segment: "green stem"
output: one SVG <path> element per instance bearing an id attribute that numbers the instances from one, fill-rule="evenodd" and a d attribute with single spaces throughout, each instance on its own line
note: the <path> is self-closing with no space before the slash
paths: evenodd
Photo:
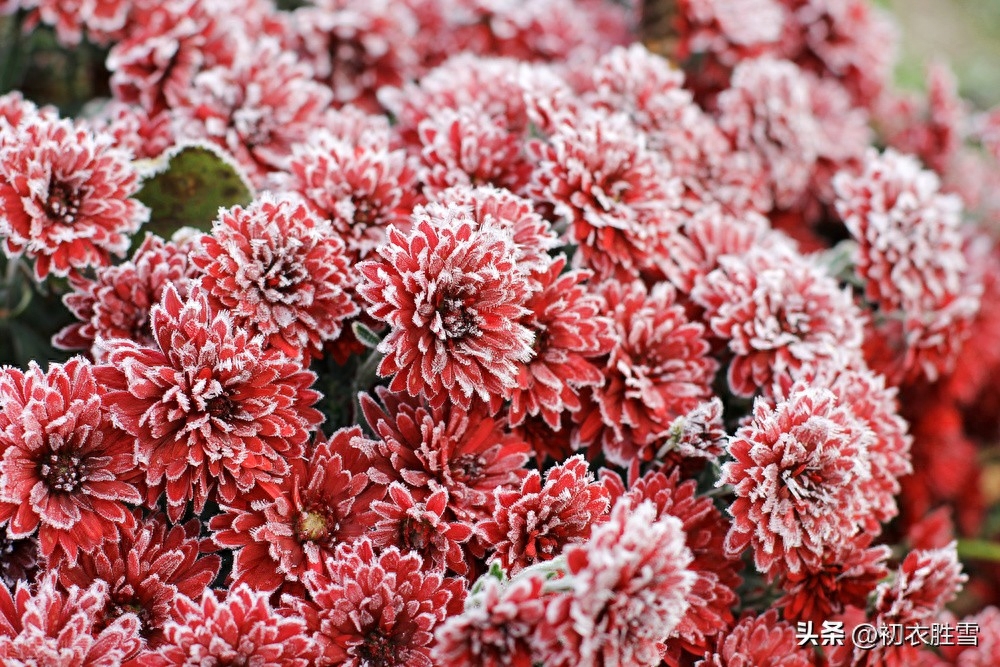
<path id="1" fill-rule="evenodd" d="M 960 539 L 957 543 L 957 552 L 960 559 L 984 560 L 994 562 L 1000 562 L 1000 543 L 986 540 L 972 539 Z"/>

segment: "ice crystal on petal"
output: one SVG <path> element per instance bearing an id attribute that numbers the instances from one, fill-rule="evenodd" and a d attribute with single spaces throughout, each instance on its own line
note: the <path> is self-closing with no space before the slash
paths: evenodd
<path id="1" fill-rule="evenodd" d="M 118 539 L 118 525 L 128 524 L 133 518 L 124 504 L 142 501 L 135 477 L 131 440 L 113 426 L 108 406 L 103 402 L 90 363 L 76 357 L 65 364 L 52 364 L 46 373 L 33 361 L 26 372 L 7 367 L 0 371 L 0 523 L 6 524 L 8 537 L 23 538 L 32 535 L 37 529 L 41 554 L 53 564 L 65 558 L 74 563 L 79 551 L 92 552 L 105 541 Z"/>
<path id="2" fill-rule="evenodd" d="M 113 148 L 111 136 L 93 134 L 69 121 L 40 116 L 19 125 L 11 137 L 0 142 L 0 237 L 5 237 L 3 248 L 8 257 L 24 254 L 35 259 L 35 275 L 40 281 L 50 273 L 61 276 L 82 268 L 109 265 L 111 255 L 123 256 L 128 247 L 129 237 L 148 217 L 149 209 L 130 197 L 138 190 L 138 177 L 126 152 Z"/>
<path id="3" fill-rule="evenodd" d="M 225 503 L 261 484 L 272 484 L 288 474 L 288 459 L 300 456 L 310 431 L 322 421 L 322 414 L 313 408 L 320 395 L 309 387 L 316 376 L 276 349 L 266 347 L 263 339 L 233 325 L 228 314 L 214 311 L 205 292 L 195 288 L 187 301 L 182 301 L 173 287 L 166 287 L 161 303 L 152 309 L 151 321 L 155 344 L 147 346 L 121 339 L 109 342 L 106 364 L 95 370 L 107 391 L 105 395 L 118 424 L 136 440 L 136 454 L 145 471 L 152 500 L 165 490 L 171 520 L 180 518 L 188 501 L 194 499 L 197 512 L 214 493 Z"/>
<path id="4" fill-rule="evenodd" d="M 510 233 L 492 226 L 480 226 L 465 207 L 452 205 L 445 208 L 417 209 L 409 236 L 390 227 L 387 242 L 378 248 L 379 259 L 364 262 L 358 266 L 364 277 L 356 291 L 369 302 L 368 312 L 372 317 L 389 323 L 391 331 L 378 348 L 385 356 L 377 369 L 381 376 L 393 376 L 390 389 L 424 396 L 435 407 L 448 400 L 468 409 L 474 397 L 494 404 L 510 395 L 521 367 L 532 355 L 532 331 L 519 323 L 530 288 L 527 277 L 517 269 L 517 250 Z"/>

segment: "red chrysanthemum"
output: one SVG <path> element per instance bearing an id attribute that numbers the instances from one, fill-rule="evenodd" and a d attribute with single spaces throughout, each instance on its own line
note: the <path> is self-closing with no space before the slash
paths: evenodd
<path id="1" fill-rule="evenodd" d="M 370 111 L 380 110 L 375 94 L 383 87 L 398 86 L 419 74 L 419 61 L 414 47 L 418 25 L 407 4 L 385 0 L 319 0 L 315 5 L 298 9 L 293 16 L 295 30 L 301 43 L 300 52 L 315 72 L 317 79 L 327 84 L 333 92 L 333 99 L 340 106 L 352 104 Z"/>
<path id="2" fill-rule="evenodd" d="M 530 667 L 536 663 L 531 642 L 534 631 L 544 616 L 545 604 L 542 595 L 544 580 L 540 577 L 528 577 L 503 586 L 496 579 L 488 578 L 475 599 L 476 604 L 470 605 L 460 614 L 449 618 L 437 629 L 437 644 L 431 656 L 439 667 L 467 667 L 474 664 L 483 667 Z"/>
<path id="3" fill-rule="evenodd" d="M 330 220 L 336 233 L 344 240 L 348 255 L 355 261 L 367 258 L 376 247 L 385 241 L 385 233 L 390 224 L 406 230 L 413 207 L 417 200 L 417 188 L 415 169 L 403 150 L 391 150 L 388 129 L 354 131 L 361 136 L 345 137 L 340 133 L 321 131 L 310 137 L 309 142 L 294 146 L 288 169 L 290 174 L 281 182 L 282 189 L 299 193 L 319 215 Z M 346 108 L 340 115 L 347 115 Z"/>
<path id="4" fill-rule="evenodd" d="M 87 350 L 98 361 L 102 360 L 105 350 L 102 342 L 118 338 L 128 339 L 146 345 L 153 344 L 153 335 L 149 325 L 150 309 L 161 300 L 163 292 L 168 284 L 174 287 L 182 298 L 187 296 L 197 271 L 190 261 L 191 243 L 166 242 L 154 235 L 148 235 L 129 261 L 113 266 L 99 268 L 93 280 L 74 274 L 69 277 L 73 291 L 63 296 L 63 301 L 79 322 L 66 327 L 53 337 L 53 345 L 59 349 L 74 350 Z"/>
<path id="5" fill-rule="evenodd" d="M 727 342 L 733 356 L 728 369 L 728 382 L 731 390 L 738 395 L 751 396 L 777 379 L 804 366 L 840 365 L 845 356 L 856 355 L 862 342 L 862 318 L 848 291 L 841 290 L 834 279 L 787 244 L 757 245 L 741 256 L 729 255 L 718 258 L 719 267 L 697 282 L 692 292 L 692 300 L 705 309 L 707 322 L 715 335 Z"/>
<path id="6" fill-rule="evenodd" d="M 364 262 L 358 266 L 364 278 L 356 291 L 369 302 L 368 314 L 391 325 L 391 331 L 377 349 L 386 355 L 378 366 L 380 376 L 393 376 L 389 389 L 426 397 L 433 406 L 442 406 L 447 399 L 467 409 L 475 396 L 494 405 L 511 394 L 523 363 L 531 357 L 532 332 L 518 322 L 526 312 L 524 305 L 529 293 L 528 279 L 517 267 L 517 249 L 510 236 L 494 226 L 480 226 L 467 209 L 458 205 L 415 212 L 413 229 L 407 237 L 395 228 L 389 228 L 387 243 L 377 249 L 380 259 Z"/>
<path id="7" fill-rule="evenodd" d="M 694 574 L 694 579 L 686 599 L 689 606 L 676 627 L 675 636 L 668 641 L 665 659 L 669 665 L 680 665 L 686 658 L 702 656 L 716 634 L 732 626 L 734 621 L 731 608 L 738 599 L 735 589 L 742 582 L 738 573 L 742 566 L 740 559 L 726 556 L 723 545 L 730 524 L 709 498 L 697 496 L 696 481 L 690 480 L 682 481 L 676 471 L 668 477 L 662 473 L 650 473 L 633 483 L 627 493 L 633 508 L 647 500 L 654 502 L 657 517 L 669 515 L 681 520 L 686 545 L 694 558 L 688 567 Z"/>
<path id="8" fill-rule="evenodd" d="M 695 663 L 695 667 L 758 667 L 765 664 L 771 667 L 811 667 L 813 664 L 811 647 L 800 648 L 794 628 L 788 623 L 779 619 L 776 610 L 770 610 L 759 616 L 745 616 L 729 631 L 720 635 L 714 650 L 706 651 L 702 660 Z"/>
<path id="9" fill-rule="evenodd" d="M 32 360 L 26 373 L 10 367 L 0 370 L 0 524 L 7 524 L 8 537 L 24 538 L 38 530 L 40 552 L 55 564 L 64 556 L 72 563 L 80 550 L 91 553 L 105 541 L 118 539 L 117 527 L 133 520 L 125 504 L 143 500 L 135 482 L 131 439 L 114 427 L 89 363 L 77 357 L 64 364 L 52 364 L 46 373 Z"/>
<path id="10" fill-rule="evenodd" d="M 755 400 L 751 421 L 737 431 L 728 448 L 733 460 L 724 464 L 719 484 L 732 484 L 736 499 L 728 509 L 734 520 L 725 544 L 726 553 L 736 555 L 751 546 L 757 568 L 772 577 L 786 571 L 794 573 L 819 566 L 825 553 L 852 539 L 857 531 L 875 520 L 871 514 L 871 501 L 865 492 L 865 483 L 871 475 L 867 452 L 876 437 L 832 391 L 819 387 L 799 386 L 773 408 L 764 398 Z"/>
<path id="11" fill-rule="evenodd" d="M 444 619 L 459 612 L 466 595 L 462 580 L 424 571 L 421 557 L 414 553 L 401 553 L 395 546 L 386 549 L 376 556 L 370 541 L 363 539 L 355 543 L 338 547 L 336 557 L 327 561 L 327 574 L 313 576 L 307 581 L 313 602 L 305 606 L 324 652 L 321 663 L 346 667 L 432 667 L 430 654 L 434 644 L 434 632 Z"/>
<path id="12" fill-rule="evenodd" d="M 58 41 L 68 47 L 74 47 L 79 44 L 85 32 L 91 41 L 106 41 L 107 35 L 121 29 L 125 22 L 132 4 L 126 0 L 20 0 L 22 9 L 34 11 L 28 21 L 32 23 L 41 22 L 54 27 Z"/>
<path id="13" fill-rule="evenodd" d="M 688 596 L 696 576 L 688 568 L 693 556 L 686 546 L 681 521 L 670 515 L 658 517 L 652 502 L 644 502 L 634 509 L 629 502 L 620 501 L 615 507 L 608 522 L 596 528 L 587 544 L 570 546 L 566 552 L 569 591 L 550 598 L 544 622 L 537 630 L 535 641 L 541 648 L 547 666 L 569 667 L 573 665 L 631 665 L 637 667 L 659 665 L 665 650 L 664 643 L 677 627 L 688 608 Z"/>
<path id="14" fill-rule="evenodd" d="M 957 667 L 983 667 L 996 664 L 1000 661 L 1000 610 L 996 606 L 990 605 L 973 615 L 960 619 L 947 619 L 967 624 L 970 629 L 974 628 L 976 634 L 974 646 L 970 642 L 962 646 L 943 646 L 938 647 L 942 657 Z"/>
<path id="15" fill-rule="evenodd" d="M 232 64 L 236 54 L 236 40 L 231 31 L 233 26 L 215 11 L 221 3 L 207 3 L 188 0 L 170 0 L 166 2 L 142 3 L 141 14 L 133 18 L 125 37 L 112 46 L 107 59 L 107 68 L 112 73 L 110 84 L 117 100 L 138 105 L 151 115 L 170 109 L 182 107 L 195 75 L 203 69 Z"/>
<path id="16" fill-rule="evenodd" d="M 444 516 L 448 506 L 448 493 L 446 487 L 436 487 L 424 501 L 417 501 L 406 486 L 395 481 L 388 488 L 388 501 L 379 501 L 372 504 L 372 512 L 379 517 L 373 528 L 367 535 L 376 547 L 385 548 L 395 546 L 418 553 L 432 568 L 443 571 L 447 569 L 459 575 L 465 575 L 469 569 L 461 546 L 472 537 L 474 530 L 469 522 L 460 520 L 449 522 Z"/>
<path id="17" fill-rule="evenodd" d="M 50 272 L 60 276 L 85 267 L 108 265 L 112 254 L 123 256 L 129 245 L 128 235 L 136 231 L 148 216 L 148 208 L 130 197 L 138 190 L 138 176 L 127 153 L 112 147 L 113 139 L 106 135 L 94 135 L 68 121 L 37 117 L 20 124 L 10 137 L 0 143 L 0 237 L 5 237 L 4 251 L 10 257 L 24 253 L 35 260 L 35 276 L 42 281 Z"/>
<path id="18" fill-rule="evenodd" d="M 150 645 L 155 646 L 162 642 L 164 625 L 170 618 L 175 595 L 181 594 L 191 597 L 199 597 L 219 572 L 220 558 L 215 555 L 201 556 L 202 544 L 198 537 L 201 525 L 195 518 L 182 526 L 169 527 L 162 515 L 154 515 L 144 521 L 139 515 L 131 526 L 121 528 L 118 539 L 106 542 L 94 553 L 82 554 L 75 566 L 59 568 L 59 581 L 65 587 L 76 586 L 85 587 L 98 580 L 107 583 L 108 595 L 104 615 L 111 620 L 127 613 L 135 614 L 140 622 L 139 633 Z"/>
<path id="19" fill-rule="evenodd" d="M 593 397 L 599 409 L 583 414 L 577 437 L 582 444 L 599 442 L 605 455 L 614 463 L 628 465 L 635 457 L 650 458 L 673 420 L 693 409 L 713 395 L 710 387 L 718 364 L 708 355 L 710 350 L 702 324 L 689 321 L 682 305 L 676 303 L 676 291 L 669 283 L 661 283 L 648 290 L 640 283 L 622 284 L 607 281 L 601 286 L 608 313 L 614 320 L 617 342 L 603 368 L 605 386 L 593 389 Z"/>
<path id="20" fill-rule="evenodd" d="M 723 420 L 723 405 L 720 398 L 715 397 L 710 400 L 702 402 L 686 413 L 674 419 L 660 436 L 658 446 L 653 455 L 653 461 L 663 472 L 676 469 L 688 472 L 697 472 L 708 462 L 717 462 L 719 457 L 724 451 L 728 438 Z"/>
<path id="21" fill-rule="evenodd" d="M 531 167 L 525 156 L 522 138 L 506 129 L 503 120 L 493 118 L 477 107 L 463 107 L 456 110 L 444 108 L 420 123 L 417 130 L 421 145 L 420 154 L 422 165 L 419 177 L 430 197 L 451 186 L 489 184 L 518 192 L 523 190 L 531 174 Z"/>
<path id="22" fill-rule="evenodd" d="M 817 157 L 816 137 L 819 133 L 817 122 L 812 113 L 809 80 L 793 63 L 768 58 L 744 61 L 734 71 L 730 88 L 720 94 L 718 101 L 720 127 L 730 139 L 736 149 L 757 155 L 768 179 L 775 208 L 787 209 L 796 204 L 809 185 Z"/>
<path id="23" fill-rule="evenodd" d="M 525 322 L 534 335 L 534 355 L 518 377 L 518 387 L 512 392 L 508 417 L 511 425 L 516 426 L 524 422 L 526 416 L 539 417 L 553 430 L 560 430 L 563 415 L 581 410 L 580 390 L 585 387 L 599 387 L 606 381 L 596 358 L 611 351 L 615 343 L 612 320 L 602 315 L 603 305 L 599 296 L 589 291 L 583 284 L 592 274 L 585 271 L 571 271 L 563 273 L 567 258 L 561 256 L 550 262 L 547 269 L 537 275 L 541 288 L 532 294 L 526 305 L 528 312 Z"/>
<path id="24" fill-rule="evenodd" d="M 633 278 L 643 273 L 658 274 L 669 238 L 680 224 L 681 182 L 672 175 L 671 167 L 660 154 L 645 147 L 642 133 L 623 114 L 610 114 L 594 110 L 561 119 L 547 143 L 534 142 L 528 147 L 537 165 L 531 188 L 535 197 L 554 206 L 556 213 L 566 219 L 568 240 L 579 245 L 581 261 L 602 277 Z"/>
<path id="25" fill-rule="evenodd" d="M 841 173 L 834 180 L 837 210 L 857 244 L 854 254 L 855 271 L 864 283 L 866 299 L 888 320 L 888 326 L 903 349 L 900 360 L 892 364 L 894 378 L 924 374 L 931 381 L 950 370 L 968 332 L 968 327 L 978 308 L 980 285 L 968 284 L 969 265 L 963 253 L 960 198 L 940 193 L 940 181 L 933 172 L 922 169 L 916 159 L 888 149 L 881 156 L 873 151 L 868 153 L 861 174 Z"/>
<path id="26" fill-rule="evenodd" d="M 482 521 L 476 527 L 480 550 L 490 550 L 506 571 L 515 573 L 532 564 L 552 559 L 560 554 L 567 545 L 586 541 L 594 528 L 606 518 L 610 506 L 608 490 L 590 474 L 586 460 L 581 456 L 574 456 L 564 463 L 556 465 L 546 471 L 544 485 L 539 471 L 531 470 L 518 487 L 496 489 L 493 516 Z"/>
<path id="27" fill-rule="evenodd" d="M 139 662 L 150 667 L 170 667 L 178 665 L 251 665 L 262 667 L 310 667 L 318 657 L 317 645 L 309 633 L 305 620 L 282 609 L 273 609 L 266 593 L 255 592 L 245 586 L 238 586 L 222 598 L 216 591 L 206 590 L 198 601 L 179 594 L 174 601 L 174 620 L 168 622 L 164 628 L 165 640 L 155 651 L 146 651 L 139 658 Z"/>
<path id="28" fill-rule="evenodd" d="M 196 288 L 185 303 L 173 287 L 167 286 L 161 303 L 153 308 L 150 318 L 156 345 L 146 346 L 120 339 L 108 345 L 107 363 L 95 371 L 106 390 L 105 396 L 118 424 L 136 440 L 136 457 L 144 469 L 152 503 L 165 489 L 170 520 L 179 520 L 189 500 L 194 500 L 197 512 L 216 491 L 223 502 L 231 503 L 238 493 L 247 493 L 259 484 L 272 485 L 289 473 L 288 460 L 299 456 L 310 433 L 324 418 L 313 407 L 320 395 L 310 388 L 315 376 L 274 348 L 266 348 L 261 337 L 252 337 L 246 330 L 233 326 L 228 314 L 214 312 L 205 293 Z"/>
<path id="29" fill-rule="evenodd" d="M 238 498 L 234 505 L 223 505 L 221 514 L 211 519 L 210 526 L 214 532 L 213 539 L 220 547 L 235 550 L 232 578 L 236 584 L 246 583 L 255 590 L 274 591 L 291 582 L 300 582 L 307 571 L 320 571 L 325 560 L 333 555 L 338 544 L 355 540 L 362 536 L 375 520 L 370 511 L 371 504 L 385 496 L 385 486 L 373 483 L 368 473 L 372 462 L 352 441 L 362 435 L 359 427 L 340 429 L 328 440 L 320 438 L 314 445 L 308 461 L 296 459 L 290 462 L 291 470 L 273 496 L 257 494 L 261 497 Z"/>
<path id="30" fill-rule="evenodd" d="M 372 474 L 377 483 L 387 486 L 393 481 L 401 481 L 422 501 L 438 486 L 446 487 L 449 495 L 448 515 L 472 521 L 491 515 L 494 489 L 518 484 L 523 475 L 522 467 L 528 460 L 528 444 L 505 432 L 503 420 L 490 416 L 484 405 L 475 404 L 468 410 L 447 407 L 431 408 L 416 400 L 395 394 L 380 387 L 375 391 L 384 408 L 380 407 L 372 397 L 362 394 L 359 399 L 365 420 L 380 438 L 362 445 L 380 460 Z"/>
<path id="31" fill-rule="evenodd" d="M 84 589 L 72 585 L 65 594 L 58 589 L 55 571 L 41 579 L 33 589 L 25 582 L 19 582 L 13 592 L 0 585 L 0 661 L 5 665 L 70 665 L 82 667 L 117 667 L 138 652 L 142 644 L 139 634 L 140 621 L 134 614 L 127 613 L 110 622 L 104 615 L 108 592 L 105 582 L 97 580 Z"/>
<path id="32" fill-rule="evenodd" d="M 213 226 L 211 234 L 201 237 L 201 247 L 190 259 L 202 271 L 201 284 L 215 306 L 231 315 L 234 325 L 265 336 L 268 344 L 293 358 L 308 360 L 310 356 L 320 357 L 324 342 L 336 339 L 342 332 L 344 320 L 357 314 L 358 308 L 347 291 L 353 281 L 343 242 L 327 222 L 315 216 L 300 198 L 289 196 L 277 198 L 266 194 L 245 208 L 238 206 L 220 213 Z"/>
<path id="33" fill-rule="evenodd" d="M 292 53 L 283 50 L 274 39 L 265 38 L 254 44 L 247 44 L 245 50 L 237 55 L 231 65 L 211 68 L 198 73 L 185 91 L 180 105 L 174 109 L 175 130 L 179 138 L 208 140 L 228 150 L 248 173 L 255 184 L 261 184 L 269 172 L 288 169 L 292 145 L 306 141 L 311 133 L 323 125 L 323 114 L 331 102 L 331 90 L 312 79 L 309 67 L 297 61 Z"/>

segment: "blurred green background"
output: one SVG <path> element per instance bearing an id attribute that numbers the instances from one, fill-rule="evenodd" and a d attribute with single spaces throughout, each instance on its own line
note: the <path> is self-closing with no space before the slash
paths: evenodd
<path id="1" fill-rule="evenodd" d="M 962 94 L 981 108 L 1000 104 L 1000 0 L 882 0 L 878 3 L 893 11 L 901 30 L 900 59 L 897 77 L 901 85 L 911 88 L 923 88 L 925 64 L 936 59 L 949 63 L 959 76 Z"/>

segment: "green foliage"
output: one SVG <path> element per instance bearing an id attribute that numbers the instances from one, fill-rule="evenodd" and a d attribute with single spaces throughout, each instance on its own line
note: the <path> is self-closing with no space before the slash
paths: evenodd
<path id="1" fill-rule="evenodd" d="M 151 208 L 150 221 L 142 228 L 167 239 L 181 227 L 192 227 L 208 232 L 221 207 L 227 208 L 237 205 L 249 205 L 253 198 L 253 190 L 237 166 L 213 146 L 205 144 L 181 144 L 155 160 L 138 162 L 139 169 L 147 173 L 142 188 L 135 197 Z M 140 243 L 142 234 L 137 234 L 136 238 Z"/>

